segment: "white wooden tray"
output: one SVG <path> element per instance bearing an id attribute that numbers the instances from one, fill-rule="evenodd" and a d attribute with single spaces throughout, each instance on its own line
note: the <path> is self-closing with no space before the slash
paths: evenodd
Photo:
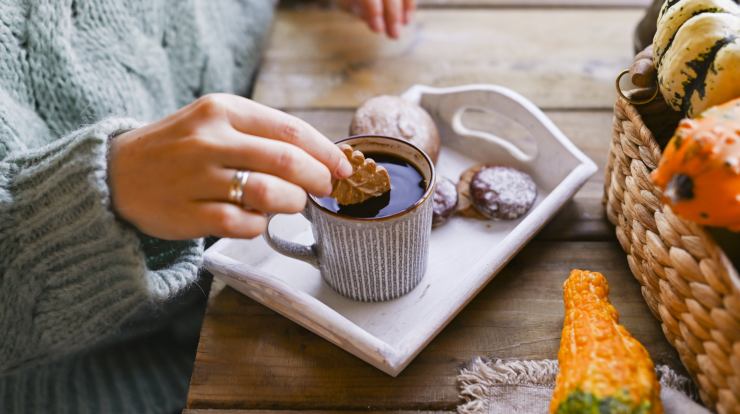
<path id="1" fill-rule="evenodd" d="M 396 376 L 546 223 L 597 169 L 594 163 L 573 145 L 537 107 L 513 91 L 493 85 L 472 85 L 440 89 L 417 85 L 406 92 L 403 97 L 421 104 L 435 119 L 444 141 L 437 167 L 439 173 L 454 180 L 469 166 L 481 162 L 514 166 L 530 173 L 537 184 L 539 193 L 534 206 L 524 217 L 514 221 L 486 221 L 457 217 L 432 232 L 428 270 L 420 285 L 404 297 L 384 303 L 362 303 L 343 298 L 323 282 L 317 270 L 309 265 L 273 252 L 261 238 L 250 240 L 222 239 L 205 252 L 206 268 L 239 291 L 321 336 L 392 376 Z M 532 136 L 530 142 L 519 146 L 489 133 L 469 129 L 464 123 L 464 111 L 484 110 L 492 117 L 504 117 L 519 124 Z M 313 240 L 308 222 L 301 215 L 279 216 L 273 220 L 273 233 L 295 241 L 309 243 Z"/>

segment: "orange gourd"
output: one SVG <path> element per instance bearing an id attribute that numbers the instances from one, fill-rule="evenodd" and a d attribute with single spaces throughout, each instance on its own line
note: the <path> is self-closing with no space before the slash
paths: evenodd
<path id="1" fill-rule="evenodd" d="M 573 270 L 563 286 L 564 292 L 565 315 L 558 358 L 559 370 L 549 412 L 555 414 L 661 414 L 663 410 L 660 398 L 660 387 L 655 375 L 654 366 L 646 350 L 618 321 L 618 313 L 608 299 L 608 282 L 602 274 L 583 270 Z"/>
<path id="2" fill-rule="evenodd" d="M 653 182 L 663 190 L 664 202 L 670 205 L 674 212 L 684 218 L 703 225 L 728 228 L 734 231 L 740 231 L 740 97 L 724 104 L 713 107 L 702 113 L 699 118 L 682 120 L 673 137 L 666 147 L 658 167 L 652 174 Z"/>

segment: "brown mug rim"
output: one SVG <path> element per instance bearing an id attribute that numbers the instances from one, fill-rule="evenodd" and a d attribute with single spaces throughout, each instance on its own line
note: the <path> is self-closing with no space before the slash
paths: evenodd
<path id="1" fill-rule="evenodd" d="M 350 221 L 365 222 L 374 222 L 390 220 L 407 214 L 412 212 L 422 205 L 425 201 L 431 197 L 434 191 L 434 184 L 436 181 L 436 169 L 434 164 L 426 152 L 416 145 L 406 140 L 399 138 L 384 135 L 370 134 L 361 134 L 347 137 L 336 141 L 335 144 L 340 144 L 346 141 L 359 138 L 379 138 L 391 140 L 411 147 L 420 153 L 426 161 L 430 167 L 431 175 L 430 179 L 424 194 L 416 202 L 405 209 L 387 216 L 379 217 L 369 217 L 365 218 L 348 216 L 332 211 L 318 203 L 315 196 L 311 195 L 308 198 L 311 203 L 319 209 L 336 217 Z"/>

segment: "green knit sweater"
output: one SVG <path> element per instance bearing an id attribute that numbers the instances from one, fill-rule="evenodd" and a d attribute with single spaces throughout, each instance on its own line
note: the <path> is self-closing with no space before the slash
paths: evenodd
<path id="1" fill-rule="evenodd" d="M 47 1 L 3 0 L 0 4 L 0 413 L 175 413 L 184 404 L 193 356 L 193 320 L 204 295 L 196 286 L 203 241 L 168 242 L 144 236 L 116 217 L 111 208 L 106 178 L 107 140 L 116 133 L 163 117 L 207 92 L 247 93 L 273 11 L 272 0 L 61 0 Z"/>

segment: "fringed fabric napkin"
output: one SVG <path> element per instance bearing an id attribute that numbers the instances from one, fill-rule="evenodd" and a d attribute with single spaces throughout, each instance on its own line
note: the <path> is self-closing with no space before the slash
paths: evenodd
<path id="1" fill-rule="evenodd" d="M 557 360 L 485 360 L 477 357 L 468 367 L 462 370 L 458 377 L 461 399 L 465 402 L 458 407 L 459 414 L 543 414 L 547 413 L 558 370 Z M 656 370 L 661 386 L 661 399 L 663 403 L 665 414 L 710 414 L 709 411 L 694 401 L 696 394 L 689 379 L 680 375 L 665 365 L 658 365 Z"/>

